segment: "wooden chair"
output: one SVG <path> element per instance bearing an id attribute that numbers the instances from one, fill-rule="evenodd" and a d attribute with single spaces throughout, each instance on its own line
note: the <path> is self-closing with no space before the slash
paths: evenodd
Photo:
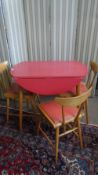
<path id="1" fill-rule="evenodd" d="M 80 84 L 80 93 L 86 92 L 88 88 L 89 89 L 92 85 L 93 88 L 94 81 L 98 72 L 98 63 L 97 65 L 94 61 L 90 61 L 90 69 L 88 75 L 87 82 L 86 83 L 82 82 Z M 74 88 L 71 92 L 75 94 L 76 96 L 76 89 Z"/>
<path id="2" fill-rule="evenodd" d="M 16 106 L 13 108 L 12 108 L 10 103 L 12 99 L 15 105 L 15 102 L 18 102 L 19 106 L 18 108 L 19 114 L 18 112 L 19 122 L 19 129 L 22 130 L 23 113 L 23 101 L 24 101 L 28 104 L 27 106 L 33 102 L 34 104 L 34 100 L 36 101 L 37 96 L 34 95 L 36 94 L 32 94 L 28 92 L 23 89 L 20 88 L 12 79 L 9 73 L 9 70 L 7 62 L 4 62 L 0 63 L 0 84 L 1 96 L 2 94 L 5 99 L 6 97 L 6 106 L 2 106 L 5 107 L 6 107 L 7 115 L 6 113 L 7 117 L 7 123 L 9 120 L 9 116 L 14 114 L 10 112 L 10 109 L 17 110 Z M 28 114 L 26 112 L 25 115 L 26 115 L 31 114 L 32 116 L 32 114 L 28 112 Z M 14 115 L 17 115 L 15 112 Z"/>
<path id="3" fill-rule="evenodd" d="M 55 130 L 56 131 L 55 140 L 55 156 L 57 162 L 58 156 L 58 152 L 59 138 L 72 132 L 76 134 L 76 136 L 79 136 L 80 142 L 80 147 L 83 148 L 82 133 L 81 134 L 80 118 L 84 115 L 83 106 L 85 102 L 88 98 L 91 92 L 92 88 L 92 87 L 89 89 L 84 93 L 78 96 L 74 97 L 70 97 L 66 98 L 62 97 L 57 97 L 53 100 L 46 103 L 42 103 L 38 105 L 39 109 L 43 115 L 42 115 L 44 119 L 46 119 L 52 126 Z M 49 138 L 46 133 L 42 128 L 41 126 L 41 122 L 39 122 L 38 127 L 38 131 L 41 131 L 42 133 L 53 147 L 54 149 L 54 146 L 52 142 Z M 60 133 L 60 128 L 62 127 L 64 128 L 64 132 Z"/>
<path id="4" fill-rule="evenodd" d="M 93 88 L 94 81 L 98 72 L 98 63 L 97 65 L 94 61 L 90 61 L 90 69 L 88 75 L 87 82 L 86 83 L 84 82 L 80 82 L 79 88 L 80 94 L 87 91 L 92 85 Z M 61 97 L 74 96 L 78 95 L 77 94 L 77 92 L 76 88 L 74 88 L 69 92 L 64 94 L 60 94 Z M 86 116 L 85 114 L 86 120 L 87 125 L 89 122 L 88 107 L 88 100 L 87 100 L 84 105 L 85 109 Z"/>
<path id="5" fill-rule="evenodd" d="M 17 100 L 19 96 L 19 88 L 14 82 L 13 83 L 9 74 L 9 70 L 7 62 L 3 62 L 1 63 L 0 64 L 0 85 L 1 97 L 2 95 L 5 99 L 6 97 L 7 106 L 6 104 L 7 114 L 7 123 L 9 119 L 9 117 L 10 101 L 11 100 L 13 100 L 15 103 L 15 100 Z"/>

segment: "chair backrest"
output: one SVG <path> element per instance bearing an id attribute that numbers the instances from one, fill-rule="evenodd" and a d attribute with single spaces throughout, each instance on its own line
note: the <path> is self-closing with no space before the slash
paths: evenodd
<path id="1" fill-rule="evenodd" d="M 9 73 L 9 69 L 8 64 L 7 62 L 1 62 L 0 65 L 0 90 L 4 92 L 11 86 L 11 77 Z"/>
<path id="2" fill-rule="evenodd" d="M 92 87 L 90 87 L 87 91 L 77 96 L 71 97 L 55 97 L 55 101 L 59 103 L 60 105 L 65 106 L 79 106 L 86 101 L 88 97 L 89 97 L 91 93 Z"/>
<path id="3" fill-rule="evenodd" d="M 77 107 L 78 105 L 79 109 L 79 113 L 81 111 L 82 107 L 82 106 L 88 98 L 89 97 L 91 93 L 92 87 L 90 87 L 87 91 L 78 96 L 72 97 L 67 97 L 69 98 L 63 97 L 55 97 L 55 101 L 61 105 L 62 109 L 62 121 L 65 122 L 64 120 L 65 120 L 63 115 L 64 113 L 63 108 L 64 110 L 65 105 L 66 107 L 70 106 Z"/>
<path id="4" fill-rule="evenodd" d="M 87 81 L 86 85 L 88 89 L 89 88 L 92 86 L 93 86 L 94 81 L 98 72 L 98 63 L 97 65 L 94 61 L 90 61 L 90 69 Z"/>

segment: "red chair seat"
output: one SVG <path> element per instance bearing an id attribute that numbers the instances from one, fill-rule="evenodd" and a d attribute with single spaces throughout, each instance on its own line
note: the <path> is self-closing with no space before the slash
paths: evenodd
<path id="1" fill-rule="evenodd" d="M 55 124 L 60 123 L 62 123 L 62 110 L 61 105 L 54 101 L 51 101 L 46 103 L 42 103 L 39 105 L 40 109 L 42 109 Z M 72 121 L 77 114 L 78 110 L 78 108 L 74 107 L 64 107 L 64 117 L 66 122 L 72 119 Z"/>

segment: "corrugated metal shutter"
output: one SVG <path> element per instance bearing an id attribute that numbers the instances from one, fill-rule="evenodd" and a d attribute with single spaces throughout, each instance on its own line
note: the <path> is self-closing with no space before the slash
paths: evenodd
<path id="1" fill-rule="evenodd" d="M 12 64 L 25 60 L 57 60 L 55 59 L 62 60 L 79 60 L 88 64 L 90 59 L 98 60 L 98 4 L 98 0 L 13 0 L 0 0 L 2 3 L 3 10 L 7 32 L 8 43 L 9 45 L 9 50 Z M 8 57 L 5 55 L 6 51 L 2 35 L 0 29 L 0 38 L 1 38 L 0 42 L 2 50 L 2 54 L 1 57 Z"/>

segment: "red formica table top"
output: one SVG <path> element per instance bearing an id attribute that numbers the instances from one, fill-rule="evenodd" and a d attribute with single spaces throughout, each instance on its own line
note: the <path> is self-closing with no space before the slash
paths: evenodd
<path id="1" fill-rule="evenodd" d="M 66 92 L 67 91 L 71 90 L 74 86 L 78 85 L 81 80 L 83 80 L 87 73 L 87 66 L 79 62 L 75 61 L 24 61 L 26 62 L 22 62 L 15 65 L 13 67 L 11 70 L 11 74 L 18 84 L 25 89 L 31 92 L 36 93 L 42 95 L 53 95 Z"/>

